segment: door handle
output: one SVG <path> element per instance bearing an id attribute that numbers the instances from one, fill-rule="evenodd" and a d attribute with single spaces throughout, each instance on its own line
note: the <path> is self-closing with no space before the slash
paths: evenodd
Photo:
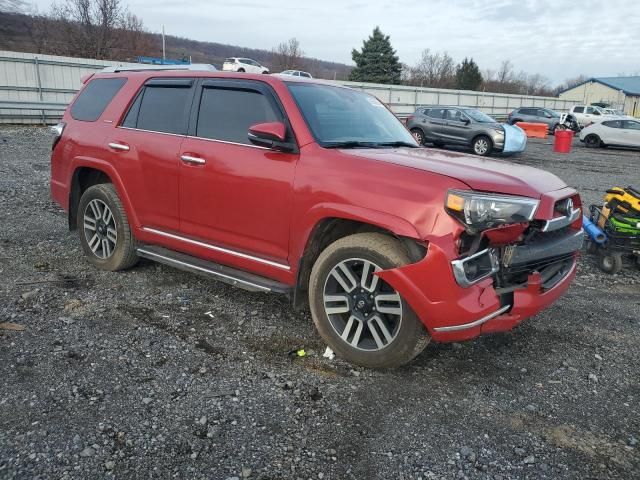
<path id="1" fill-rule="evenodd" d="M 111 142 L 112 143 L 108 143 L 108 145 L 111 149 L 119 151 L 129 151 L 130 149 L 131 148 L 127 145 L 119 143 Z"/>
<path id="2" fill-rule="evenodd" d="M 191 164 L 202 165 L 206 163 L 205 159 L 188 155 L 181 155 L 181 157 L 180 157 L 183 162 Z"/>

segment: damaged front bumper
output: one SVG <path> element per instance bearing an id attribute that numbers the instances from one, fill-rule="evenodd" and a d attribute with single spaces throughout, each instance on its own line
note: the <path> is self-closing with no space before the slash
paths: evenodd
<path id="1" fill-rule="evenodd" d="M 463 259 L 458 259 L 452 236 L 441 238 L 439 242 L 429 242 L 427 255 L 419 262 L 379 273 L 379 275 L 402 295 L 425 325 L 434 340 L 444 342 L 468 340 L 484 333 L 510 330 L 522 321 L 536 314 L 556 301 L 569 287 L 575 275 L 577 252 L 582 247 L 583 230 L 568 229 L 547 235 L 541 240 L 525 245 L 510 245 L 503 247 L 490 247 Z"/>

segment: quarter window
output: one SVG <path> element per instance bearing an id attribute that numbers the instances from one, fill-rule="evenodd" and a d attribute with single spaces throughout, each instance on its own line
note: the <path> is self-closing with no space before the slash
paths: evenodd
<path id="1" fill-rule="evenodd" d="M 202 92 L 196 130 L 196 136 L 206 138 L 250 145 L 251 143 L 248 139 L 248 131 L 250 126 L 260 123 L 282 121 L 282 117 L 268 97 L 255 90 L 205 87 Z"/>
<path id="2" fill-rule="evenodd" d="M 109 79 L 94 79 L 84 88 L 73 104 L 70 112 L 72 117 L 76 120 L 93 122 L 99 118 L 113 98 L 126 82 L 126 78 L 113 78 Z"/>

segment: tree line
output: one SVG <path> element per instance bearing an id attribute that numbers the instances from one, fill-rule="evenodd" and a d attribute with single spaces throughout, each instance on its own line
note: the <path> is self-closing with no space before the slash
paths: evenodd
<path id="1" fill-rule="evenodd" d="M 552 96 L 563 90 L 582 83 L 588 78 L 583 75 L 568 80 L 554 88 L 550 85 L 549 79 L 539 74 L 529 74 L 525 72 L 516 72 L 512 63 L 508 60 L 503 60 L 498 70 L 487 69 L 482 71 L 472 57 L 464 58 L 459 64 L 446 52 L 434 52 L 429 49 L 423 50 L 417 63 L 413 65 L 402 64 L 391 44 L 389 36 L 382 33 L 379 27 L 376 27 L 371 35 L 364 41 L 361 50 L 352 49 L 352 58 L 356 66 L 351 72 L 349 79 L 355 81 L 389 84 L 400 84 L 414 86 L 449 89 L 458 89 L 527 95 Z"/>

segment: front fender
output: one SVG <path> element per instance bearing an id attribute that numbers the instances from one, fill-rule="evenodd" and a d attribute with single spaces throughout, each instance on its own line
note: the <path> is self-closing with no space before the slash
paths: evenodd
<path id="1" fill-rule="evenodd" d="M 293 231 L 299 232 L 301 235 L 292 235 L 291 244 L 292 264 L 297 264 L 303 254 L 315 227 L 324 220 L 331 218 L 337 218 L 355 221 L 375 226 L 389 231 L 398 236 L 419 239 L 420 235 L 414 225 L 405 219 L 394 215 L 364 207 L 334 203 L 325 203 L 316 205 L 305 214 L 301 223 Z"/>

